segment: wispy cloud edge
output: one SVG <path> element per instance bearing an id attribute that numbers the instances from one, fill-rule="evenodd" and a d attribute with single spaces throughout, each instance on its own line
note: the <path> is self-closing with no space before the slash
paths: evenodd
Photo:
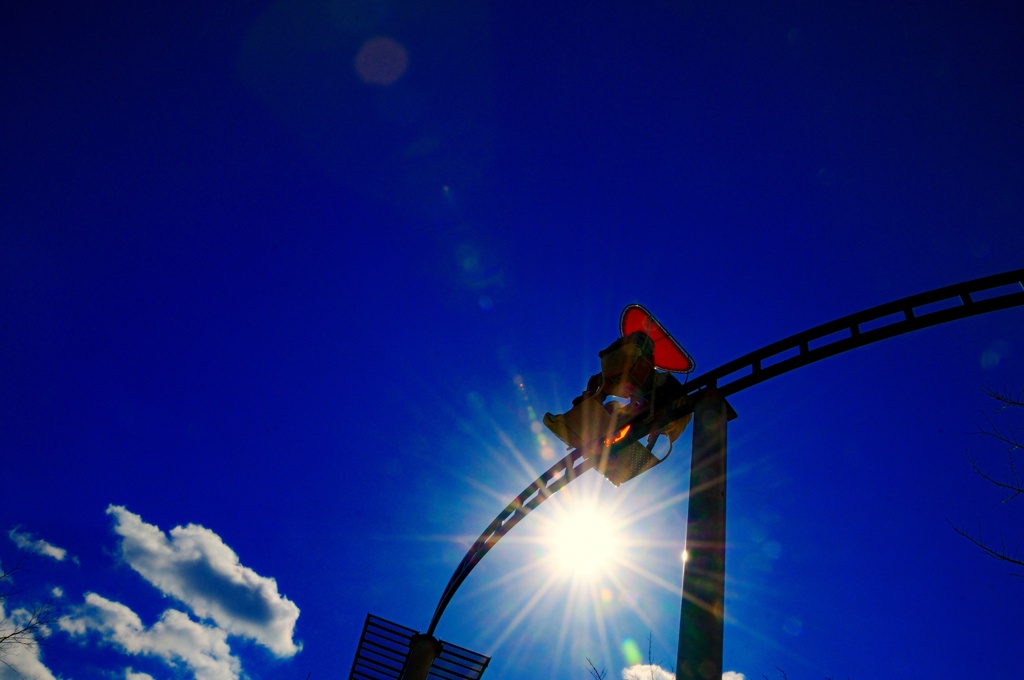
<path id="1" fill-rule="evenodd" d="M 8 531 L 8 536 L 13 543 L 20 549 L 25 551 L 52 558 L 57 561 L 63 561 L 67 558 L 68 554 L 67 550 L 54 545 L 42 539 L 36 538 L 32 533 L 20 531 L 21 527 L 19 524 Z M 75 561 L 73 557 L 71 561 Z"/>

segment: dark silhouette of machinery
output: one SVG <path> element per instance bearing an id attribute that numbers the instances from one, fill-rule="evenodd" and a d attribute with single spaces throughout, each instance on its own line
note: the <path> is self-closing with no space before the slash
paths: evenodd
<path id="1" fill-rule="evenodd" d="M 680 384 L 671 372 L 692 372 L 693 360 L 651 315 L 639 305 L 628 305 L 620 318 L 621 337 L 600 353 L 602 372 L 593 376 L 570 410 L 558 417 L 547 413 L 544 423 L 572 449 L 508 504 L 486 528 L 461 561 L 444 590 L 425 635 L 369 615 L 349 678 L 376 680 L 477 680 L 490 659 L 438 640 L 432 636 L 445 609 L 473 568 L 508 531 L 550 496 L 593 467 L 617 486 L 663 462 L 652 453 L 657 436 L 665 435 L 673 442 L 693 418 L 694 425 L 679 644 L 676 669 L 678 678 L 721 677 L 724 610 L 726 442 L 727 423 L 737 416 L 725 399 L 746 388 L 803 366 L 871 343 L 935 325 L 1024 304 L 1024 268 L 910 296 L 831 321 L 773 343 Z M 673 345 L 682 355 L 671 357 L 667 349 Z M 381 660 L 382 647 L 387 649 L 387 660 Z"/>
<path id="2" fill-rule="evenodd" d="M 687 414 L 661 427 L 649 429 L 646 447 L 638 440 L 613 452 L 610 446 L 628 437 L 633 426 L 651 421 L 660 414 L 659 407 L 685 396 L 687 391 L 672 373 L 691 373 L 695 362 L 648 310 L 637 304 L 627 306 L 620 317 L 620 337 L 599 353 L 601 372 L 592 376 L 582 394 L 574 399 L 570 410 L 560 415 L 544 414 L 544 424 L 571 449 L 576 448 L 616 487 L 663 462 L 669 454 L 659 459 L 652 453 L 659 436 L 666 435 L 671 445 L 682 434 L 693 415 Z"/>

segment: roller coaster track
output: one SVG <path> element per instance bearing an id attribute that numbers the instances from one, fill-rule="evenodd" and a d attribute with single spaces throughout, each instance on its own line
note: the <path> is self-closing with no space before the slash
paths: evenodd
<path id="1" fill-rule="evenodd" d="M 662 427 L 691 413 L 703 392 L 714 389 L 723 398 L 782 374 L 849 350 L 909 332 L 951 321 L 1018 306 L 1024 305 L 1024 268 L 933 290 L 894 301 L 834 320 L 770 344 L 690 380 L 685 385 L 686 395 L 675 400 L 656 417 L 636 427 L 631 435 L 609 448 L 613 454 L 646 435 L 655 427 Z M 503 509 L 474 543 L 454 572 L 439 601 L 427 633 L 432 635 L 447 605 L 471 571 L 494 545 L 533 509 L 584 472 L 594 467 L 594 460 L 600 457 L 582 449 L 574 449 L 545 472 Z"/>

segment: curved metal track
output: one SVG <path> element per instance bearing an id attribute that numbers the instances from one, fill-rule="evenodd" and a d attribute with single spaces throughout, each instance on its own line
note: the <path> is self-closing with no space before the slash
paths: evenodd
<path id="1" fill-rule="evenodd" d="M 656 419 L 635 428 L 629 437 L 611 447 L 613 453 L 644 437 L 654 426 L 663 426 L 691 413 L 704 390 L 716 390 L 721 397 L 726 397 L 748 387 L 822 359 L 881 340 L 950 321 L 1017 306 L 1024 305 L 1024 268 L 937 289 L 884 304 L 818 326 L 776 342 L 723 365 L 686 382 L 687 395 L 677 399 Z M 432 635 L 445 609 L 457 590 L 484 555 L 516 524 L 545 500 L 581 474 L 594 466 L 592 455 L 585 459 L 583 450 L 574 449 L 544 473 L 520 494 L 492 521 L 466 554 L 448 583 L 437 606 L 428 631 Z"/>

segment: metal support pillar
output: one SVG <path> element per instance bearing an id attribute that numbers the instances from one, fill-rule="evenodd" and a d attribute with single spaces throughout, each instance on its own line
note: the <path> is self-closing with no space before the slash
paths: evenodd
<path id="1" fill-rule="evenodd" d="M 727 421 L 736 417 L 735 411 L 712 388 L 700 397 L 695 409 L 683 575 L 683 581 L 677 666 L 677 679 L 721 680 L 722 675 L 725 575 L 726 479 Z"/>
<path id="2" fill-rule="evenodd" d="M 401 675 L 401 680 L 426 680 L 434 660 L 441 654 L 442 646 L 436 638 L 428 634 L 415 634 L 410 641 L 410 650 Z"/>

